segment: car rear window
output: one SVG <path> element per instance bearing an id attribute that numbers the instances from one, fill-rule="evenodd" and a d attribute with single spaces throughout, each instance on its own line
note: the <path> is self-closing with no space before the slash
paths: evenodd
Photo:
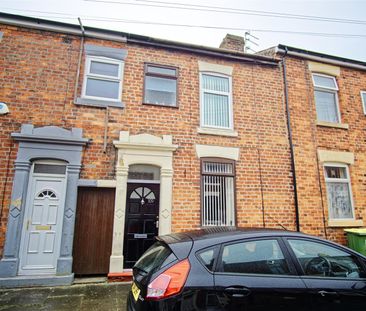
<path id="1" fill-rule="evenodd" d="M 165 244 L 161 242 L 156 242 L 143 254 L 134 266 L 134 270 L 140 273 L 145 275 L 150 274 L 165 266 L 173 261 L 177 259 L 169 247 Z"/>

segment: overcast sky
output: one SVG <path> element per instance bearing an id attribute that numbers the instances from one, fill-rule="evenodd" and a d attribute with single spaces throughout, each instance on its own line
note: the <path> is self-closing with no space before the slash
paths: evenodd
<path id="1" fill-rule="evenodd" d="M 246 30 L 259 39 L 250 38 L 260 46 L 250 42 L 248 46 L 257 51 L 281 44 L 338 56 L 366 61 L 366 0 L 355 0 L 342 1 L 324 0 L 312 1 L 294 0 L 290 1 L 278 0 L 144 0 L 0 0 L 0 11 L 8 13 L 37 17 L 70 23 L 77 23 L 77 17 L 81 18 L 83 25 L 109 29 L 195 44 L 218 47 L 223 37 L 228 33 L 244 36 Z M 172 26 L 168 24 L 211 27 L 212 28 Z M 333 22 L 323 20 L 329 17 Z M 280 17 L 272 17 L 273 13 Z"/>

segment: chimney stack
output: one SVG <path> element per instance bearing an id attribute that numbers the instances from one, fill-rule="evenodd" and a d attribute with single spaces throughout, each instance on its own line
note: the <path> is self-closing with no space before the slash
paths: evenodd
<path id="1" fill-rule="evenodd" d="M 244 53 L 245 42 L 243 37 L 230 34 L 227 34 L 220 44 L 220 48 L 223 49 L 240 52 Z"/>

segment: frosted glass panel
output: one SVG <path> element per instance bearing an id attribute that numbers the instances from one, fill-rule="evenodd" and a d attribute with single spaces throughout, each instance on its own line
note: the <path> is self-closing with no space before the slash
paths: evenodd
<path id="1" fill-rule="evenodd" d="M 349 189 L 349 185 L 347 182 L 343 183 L 338 183 L 327 182 L 327 188 L 328 198 L 330 210 L 330 218 L 335 219 L 344 219 L 353 218 L 353 214 L 351 202 Z"/>
<path id="2" fill-rule="evenodd" d="M 146 85 L 145 96 L 145 102 L 150 103 L 167 105 L 176 106 L 176 80 L 167 79 L 155 77 L 151 77 L 147 76 L 145 81 Z"/>

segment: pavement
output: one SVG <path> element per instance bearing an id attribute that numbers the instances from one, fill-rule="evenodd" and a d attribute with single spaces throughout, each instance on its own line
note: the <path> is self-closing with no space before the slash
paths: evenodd
<path id="1" fill-rule="evenodd" d="M 69 286 L 47 287 L 16 288 L 12 289 L 0 289 L 0 311 L 26 310 L 43 311 L 49 310 L 56 311 L 77 310 L 86 311 L 113 310 L 115 311 L 126 310 L 126 305 L 127 295 L 132 283 L 126 283 L 116 282 L 110 283 L 106 282 L 73 284 Z"/>

